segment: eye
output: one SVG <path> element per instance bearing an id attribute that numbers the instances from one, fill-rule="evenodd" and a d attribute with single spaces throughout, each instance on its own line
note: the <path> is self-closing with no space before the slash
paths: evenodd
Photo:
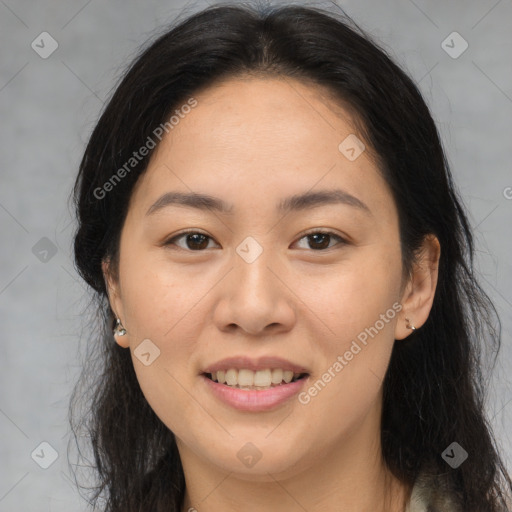
<path id="1" fill-rule="evenodd" d="M 203 233 L 195 231 L 187 231 L 175 236 L 167 241 L 164 245 L 167 246 L 175 245 L 181 249 L 195 251 L 199 251 L 208 248 L 208 240 L 214 240 L 210 237 Z M 312 240 L 307 248 L 312 249 L 316 251 L 328 249 L 333 246 L 329 243 L 334 239 L 338 239 L 338 245 L 347 243 L 345 239 L 333 232 L 329 231 L 313 231 L 300 238 L 299 241 L 305 239 Z M 185 242 L 186 246 L 184 247 L 174 242 L 186 237 Z"/>
<path id="2" fill-rule="evenodd" d="M 299 240 L 308 239 L 312 240 L 313 247 L 309 242 L 309 247 L 305 248 L 310 248 L 316 251 L 327 249 L 331 248 L 330 242 L 333 238 L 339 241 L 336 245 L 345 244 L 347 243 L 345 239 L 333 232 L 329 231 L 315 231 L 308 233 Z"/>
<path id="3" fill-rule="evenodd" d="M 186 237 L 185 244 L 188 246 L 184 247 L 178 245 L 179 248 L 186 250 L 188 249 L 194 251 L 200 251 L 206 248 L 208 244 L 207 239 L 214 240 L 210 237 L 200 232 L 194 231 L 187 231 L 176 236 L 168 240 L 164 245 L 168 246 L 171 245 L 177 245 L 174 242 L 183 238 Z"/>

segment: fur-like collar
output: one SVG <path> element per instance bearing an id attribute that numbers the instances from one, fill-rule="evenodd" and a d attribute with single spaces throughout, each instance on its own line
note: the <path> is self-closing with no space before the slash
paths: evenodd
<path id="1" fill-rule="evenodd" d="M 450 484 L 447 478 L 442 475 L 437 475 L 425 469 L 418 476 L 413 487 L 410 501 L 405 512 L 462 512 L 459 499 Z"/>

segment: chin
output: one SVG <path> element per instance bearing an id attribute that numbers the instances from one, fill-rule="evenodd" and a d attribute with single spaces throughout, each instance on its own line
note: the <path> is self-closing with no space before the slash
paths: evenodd
<path id="1" fill-rule="evenodd" d="M 309 465 L 297 452 L 297 444 L 285 446 L 280 442 L 278 448 L 268 441 L 259 443 L 250 441 L 242 442 L 231 440 L 229 444 L 225 449 L 221 448 L 221 452 L 217 453 L 210 451 L 204 454 L 212 464 L 218 467 L 223 471 L 230 473 L 243 480 L 259 481 L 264 482 L 274 481 L 278 475 L 282 478 L 290 477 L 304 469 Z M 210 449 L 213 444 L 209 444 Z"/>

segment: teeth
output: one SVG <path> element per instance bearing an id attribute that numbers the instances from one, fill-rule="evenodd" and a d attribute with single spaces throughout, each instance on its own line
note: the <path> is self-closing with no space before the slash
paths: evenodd
<path id="1" fill-rule="evenodd" d="M 226 371 L 220 370 L 211 374 L 211 379 L 218 382 L 229 386 L 247 390 L 254 389 L 267 389 L 285 383 L 289 383 L 293 380 L 296 380 L 301 374 L 290 370 L 276 369 L 269 369 L 254 371 L 247 369 L 241 369 L 239 370 L 231 368 Z"/>
<path id="2" fill-rule="evenodd" d="M 267 369 L 268 370 L 259 370 L 254 373 L 254 386 L 261 387 L 270 387 L 272 382 L 272 377 L 271 370 Z M 249 370 L 241 370 L 239 373 L 239 382 L 240 380 L 240 374 Z"/>
<path id="3" fill-rule="evenodd" d="M 238 381 L 237 383 L 240 387 L 245 386 L 251 386 L 255 385 L 255 382 L 254 383 L 255 377 L 255 373 L 249 370 L 243 369 L 242 369 L 238 371 Z M 256 384 L 257 385 L 263 385 L 261 384 Z"/>
<path id="4" fill-rule="evenodd" d="M 275 369 L 273 370 L 272 371 L 272 383 L 275 384 L 279 384 L 282 382 L 283 378 L 283 370 L 279 369 Z"/>
<path id="5" fill-rule="evenodd" d="M 225 377 L 226 379 L 226 384 L 232 386 L 234 386 L 238 384 L 238 371 L 234 369 L 229 369 L 226 373 Z"/>

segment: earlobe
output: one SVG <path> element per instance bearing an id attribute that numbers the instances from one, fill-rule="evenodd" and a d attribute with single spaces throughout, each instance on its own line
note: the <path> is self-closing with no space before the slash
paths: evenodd
<path id="1" fill-rule="evenodd" d="M 405 338 L 418 329 L 425 323 L 430 313 L 434 299 L 438 278 L 438 271 L 440 256 L 440 245 L 438 239 L 433 235 L 427 235 L 424 239 L 421 249 L 417 254 L 409 281 L 406 286 L 401 300 L 402 308 L 401 315 L 395 327 L 395 339 L 400 340 Z"/>
<path id="2" fill-rule="evenodd" d="M 117 284 L 114 279 L 112 274 L 112 270 L 110 266 L 110 260 L 102 260 L 102 269 L 107 295 L 111 309 L 115 312 L 118 310 L 116 302 L 119 295 L 117 287 Z"/>
<path id="3" fill-rule="evenodd" d="M 127 331 L 122 322 L 121 318 L 124 318 L 124 316 L 118 284 L 114 278 L 110 266 L 110 262 L 107 260 L 102 260 L 102 269 L 110 307 L 115 317 L 116 323 L 113 330 L 113 335 L 117 344 L 124 348 L 129 346 L 128 340 L 126 335 Z"/>

